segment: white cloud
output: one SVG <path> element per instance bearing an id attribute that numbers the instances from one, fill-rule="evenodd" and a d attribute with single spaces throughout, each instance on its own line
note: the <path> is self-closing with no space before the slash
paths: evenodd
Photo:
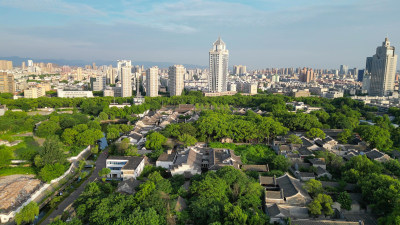
<path id="1" fill-rule="evenodd" d="M 103 16 L 108 15 L 104 12 L 90 6 L 86 4 L 80 3 L 68 3 L 64 1 L 60 0 L 0 0 L 0 5 L 3 6 L 15 8 L 24 10 L 29 11 L 34 11 L 41 12 L 54 13 L 66 15 L 74 15 L 95 16 Z"/>

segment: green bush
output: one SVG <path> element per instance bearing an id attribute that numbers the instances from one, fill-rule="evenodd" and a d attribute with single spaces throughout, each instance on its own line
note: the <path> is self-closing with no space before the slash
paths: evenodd
<path id="1" fill-rule="evenodd" d="M 39 176 L 43 181 L 48 182 L 62 175 L 65 171 L 65 166 L 61 164 L 57 163 L 55 164 L 49 164 L 45 165 L 41 170 L 40 169 Z"/>

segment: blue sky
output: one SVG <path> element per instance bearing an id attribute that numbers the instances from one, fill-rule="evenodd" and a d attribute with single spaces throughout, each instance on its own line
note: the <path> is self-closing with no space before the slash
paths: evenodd
<path id="1" fill-rule="evenodd" d="M 230 65 L 237 64 L 247 65 L 251 68 L 308 66 L 318 68 L 338 68 L 340 64 L 346 64 L 352 67 L 364 67 L 366 57 L 374 54 L 376 48 L 387 35 L 394 46 L 400 48 L 400 0 L 254 0 L 248 1 L 234 0 L 230 1 L 216 0 L 163 0 L 155 1 L 131 0 L 0 0 L 0 56 L 14 56 L 40 58 L 102 60 L 130 59 L 134 61 L 152 61 L 207 65 L 209 49 L 218 36 L 222 37 L 230 51 Z"/>

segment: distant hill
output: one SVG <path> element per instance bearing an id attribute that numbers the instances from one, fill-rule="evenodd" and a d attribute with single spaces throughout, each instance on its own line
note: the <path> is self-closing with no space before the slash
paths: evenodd
<path id="1" fill-rule="evenodd" d="M 106 65 L 112 65 L 115 67 L 117 63 L 116 61 L 95 60 L 95 61 L 74 60 L 58 59 L 46 59 L 30 58 L 24 58 L 16 56 L 12 56 L 10 57 L 0 57 L 0 60 L 8 60 L 13 61 L 13 66 L 17 67 L 21 66 L 21 65 L 23 61 L 27 62 L 28 59 L 30 59 L 34 61 L 35 62 L 54 63 L 61 66 L 64 65 L 75 66 L 79 66 L 92 65 L 93 62 L 95 62 L 97 66 Z M 153 66 L 157 66 L 160 68 L 167 68 L 172 65 L 180 63 L 162 62 L 137 61 L 132 60 L 132 64 L 135 65 L 142 65 L 146 68 L 148 68 Z M 207 68 L 206 66 L 190 64 L 183 64 L 186 68 L 191 69 L 196 68 L 200 68 L 202 69 Z"/>

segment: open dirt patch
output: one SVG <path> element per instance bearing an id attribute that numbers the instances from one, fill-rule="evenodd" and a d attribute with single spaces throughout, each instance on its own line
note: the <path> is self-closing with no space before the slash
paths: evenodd
<path id="1" fill-rule="evenodd" d="M 4 212 L 6 213 L 17 208 L 24 202 L 37 190 L 41 187 L 42 183 L 40 180 L 34 178 L 34 175 L 11 175 L 9 176 L 0 177 L 0 212 Z"/>

